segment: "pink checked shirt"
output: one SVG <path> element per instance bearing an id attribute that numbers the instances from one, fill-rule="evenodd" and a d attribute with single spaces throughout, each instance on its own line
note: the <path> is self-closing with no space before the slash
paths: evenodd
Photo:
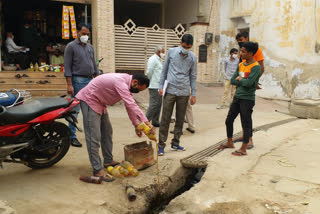
<path id="1" fill-rule="evenodd" d="M 99 76 L 95 78 L 84 88 L 76 95 L 76 99 L 77 98 L 85 102 L 97 113 L 101 115 L 106 113 L 106 105 L 112 105 L 122 100 L 124 101 L 125 105 L 128 115 L 134 126 L 138 125 L 141 122 L 147 122 L 148 120 L 142 111 L 136 103 L 130 91 L 129 91 L 131 84 L 132 76 L 127 74 L 113 73 L 107 73 Z"/>

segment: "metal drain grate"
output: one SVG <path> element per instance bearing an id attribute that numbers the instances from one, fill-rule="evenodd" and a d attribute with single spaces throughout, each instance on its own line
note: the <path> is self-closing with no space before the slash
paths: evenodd
<path id="1" fill-rule="evenodd" d="M 180 161 L 183 166 L 189 168 L 205 168 L 207 165 L 207 158 L 211 157 L 217 154 L 223 150 L 217 148 L 222 144 L 227 143 L 227 139 L 225 139 L 201 151 L 191 155 L 185 158 Z M 261 131 L 265 131 L 271 128 L 278 126 L 298 120 L 300 119 L 298 118 L 292 118 L 288 119 L 267 124 L 253 128 L 253 132 Z M 239 132 L 233 135 L 234 139 L 242 136 L 242 132 Z"/>

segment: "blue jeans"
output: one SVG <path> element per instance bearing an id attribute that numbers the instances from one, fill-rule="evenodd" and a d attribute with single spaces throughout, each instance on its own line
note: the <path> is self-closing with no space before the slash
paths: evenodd
<path id="1" fill-rule="evenodd" d="M 72 79 L 72 83 L 74 90 L 74 96 L 83 88 L 93 79 L 91 78 L 84 77 L 78 76 L 73 76 Z M 76 137 L 76 127 L 69 123 L 70 134 L 71 139 L 75 139 Z M 75 118 L 77 118 L 80 111 L 80 105 L 79 105 L 74 108 L 75 113 L 73 114 Z"/>

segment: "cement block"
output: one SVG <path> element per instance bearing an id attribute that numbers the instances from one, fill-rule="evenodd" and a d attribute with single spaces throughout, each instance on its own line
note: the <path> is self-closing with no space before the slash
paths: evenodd
<path id="1" fill-rule="evenodd" d="M 290 105 L 289 107 L 289 111 L 292 115 L 303 118 L 318 119 L 320 119 L 320 101 L 316 100 L 293 100 Z"/>

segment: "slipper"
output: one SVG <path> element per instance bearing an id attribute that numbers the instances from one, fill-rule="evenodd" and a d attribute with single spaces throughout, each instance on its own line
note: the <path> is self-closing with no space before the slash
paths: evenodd
<path id="1" fill-rule="evenodd" d="M 112 178 L 114 177 L 108 174 L 103 175 L 105 176 L 100 176 L 101 180 L 105 182 L 111 182 L 115 180 L 116 179 Z"/>
<path id="2" fill-rule="evenodd" d="M 227 145 L 223 144 L 222 144 L 217 148 L 221 150 L 226 149 L 232 149 L 236 147 L 228 147 Z"/>
<path id="3" fill-rule="evenodd" d="M 20 77 L 30 77 L 26 74 L 24 74 Z"/>
<path id="4" fill-rule="evenodd" d="M 237 150 L 234 152 L 232 152 L 232 155 L 237 156 L 246 156 L 247 154 L 242 152 L 242 151 Z"/>
<path id="5" fill-rule="evenodd" d="M 104 167 L 107 168 L 110 166 L 114 167 L 115 166 L 119 165 L 120 163 L 116 161 L 114 161 L 108 164 L 104 164 Z"/>
<path id="6" fill-rule="evenodd" d="M 233 140 L 233 143 L 242 142 L 243 140 L 243 138 L 237 138 Z"/>
<path id="7" fill-rule="evenodd" d="M 250 150 L 254 148 L 254 145 L 250 144 L 246 146 L 248 147 L 245 149 Z"/>

